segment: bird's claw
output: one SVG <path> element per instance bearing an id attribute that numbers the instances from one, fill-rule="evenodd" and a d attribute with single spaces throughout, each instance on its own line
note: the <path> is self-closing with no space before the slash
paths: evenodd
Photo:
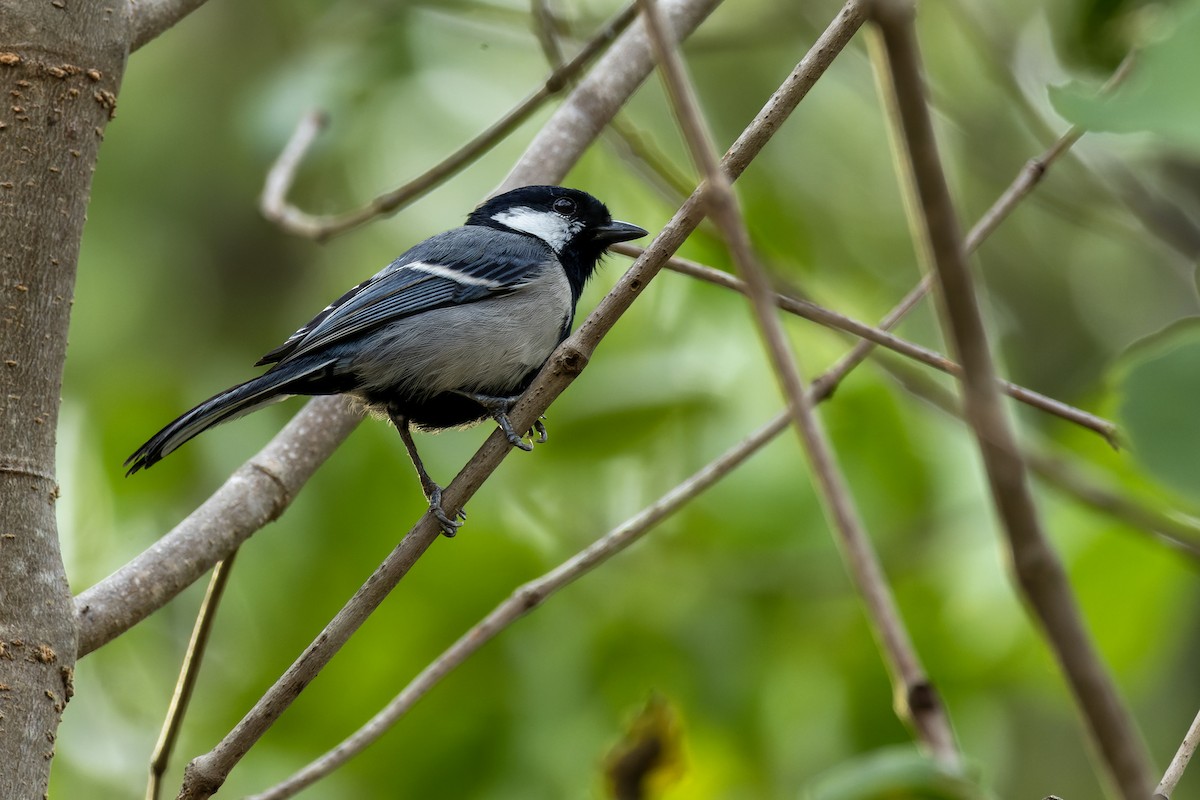
<path id="1" fill-rule="evenodd" d="M 533 451 L 533 444 L 545 444 L 548 440 L 548 433 L 542 417 L 536 420 L 527 435 L 531 441 L 526 441 L 524 437 L 518 435 L 505 414 L 501 413 L 496 418 L 501 429 L 510 443 L 515 447 L 527 452 Z"/>
<path id="2" fill-rule="evenodd" d="M 429 510 L 439 522 L 443 534 L 448 538 L 453 538 L 462 524 L 460 519 L 465 521 L 466 517 L 465 509 L 460 509 L 456 515 L 457 519 L 453 519 L 447 515 L 442 506 L 442 488 L 433 484 L 427 495 L 429 502 Z"/>
<path id="3" fill-rule="evenodd" d="M 533 445 L 527 442 L 519 435 L 516 432 L 508 418 L 506 413 L 502 412 L 498 412 L 495 416 L 496 421 L 499 426 L 511 445 L 527 452 L 532 451 Z"/>

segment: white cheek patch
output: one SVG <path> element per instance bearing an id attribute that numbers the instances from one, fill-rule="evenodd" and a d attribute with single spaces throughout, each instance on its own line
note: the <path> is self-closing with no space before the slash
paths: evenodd
<path id="1" fill-rule="evenodd" d="M 492 219 L 512 229 L 532 235 L 547 243 L 555 252 L 560 252 L 583 227 L 583 222 L 569 220 L 556 213 L 547 211 L 538 211 L 525 207 L 518 207 L 494 215 Z"/>

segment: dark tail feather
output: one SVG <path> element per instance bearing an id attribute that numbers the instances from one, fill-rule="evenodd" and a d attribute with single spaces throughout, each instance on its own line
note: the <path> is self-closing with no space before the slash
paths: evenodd
<path id="1" fill-rule="evenodd" d="M 237 418 L 295 394 L 313 394 L 336 393 L 336 390 L 321 391 L 315 387 L 312 379 L 327 371 L 333 362 L 327 362 L 275 369 L 249 381 L 230 388 L 205 401 L 167 425 L 144 444 L 125 461 L 128 476 L 153 465 L 183 444 L 203 432 L 221 423 Z"/>

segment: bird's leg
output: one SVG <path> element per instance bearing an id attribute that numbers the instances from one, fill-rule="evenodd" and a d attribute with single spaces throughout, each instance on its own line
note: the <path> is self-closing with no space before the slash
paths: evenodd
<path id="1" fill-rule="evenodd" d="M 508 413 L 519 398 L 519 395 L 510 397 L 499 397 L 463 391 L 454 392 L 472 400 L 482 406 L 496 422 L 512 446 L 529 452 L 533 449 L 533 445 L 525 441 L 516 432 L 508 418 Z M 547 439 L 547 432 L 544 424 L 539 418 L 534 424 L 531 433 L 537 432 L 537 443 L 545 443 Z"/>
<path id="2" fill-rule="evenodd" d="M 442 506 L 442 488 L 432 480 L 424 466 L 417 450 L 411 433 L 409 420 L 404 416 L 389 409 L 389 416 L 392 420 L 404 443 L 416 470 L 425 496 L 429 503 L 429 509 L 438 521 L 445 536 L 453 538 L 462 523 L 446 514 Z M 456 516 L 464 521 L 466 517 L 465 510 L 460 510 Z"/>

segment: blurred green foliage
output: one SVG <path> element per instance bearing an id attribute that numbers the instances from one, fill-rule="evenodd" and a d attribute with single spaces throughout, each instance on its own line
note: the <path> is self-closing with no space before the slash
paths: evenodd
<path id="1" fill-rule="evenodd" d="M 1055 107 L 1064 117 L 1092 131 L 1129 132 L 1150 131 L 1194 149 L 1200 146 L 1200 107 L 1195 101 L 1194 85 L 1181 77 L 1200 75 L 1200 3 L 1192 0 L 1158 23 L 1160 40 L 1152 42 L 1137 54 L 1135 70 L 1110 96 L 1100 96 L 1075 83 L 1065 87 L 1052 87 L 1051 94 Z"/>
<path id="2" fill-rule="evenodd" d="M 125 481 L 120 461 L 162 424 L 204 397 L 254 373 L 250 365 L 327 302 L 422 237 L 456 224 L 503 176 L 548 109 L 459 176 L 398 215 L 323 245 L 289 238 L 260 218 L 255 204 L 265 170 L 304 111 L 322 105 L 335 120 L 303 171 L 294 197 L 312 211 L 339 211 L 401 183 L 489 124 L 547 74 L 523 3 L 212 2 L 133 56 L 100 157 L 78 279 L 60 436 L 61 521 L 69 573 L 76 592 L 101 579 L 166 532 L 282 426 L 301 401 L 291 401 L 206 434 L 151 471 Z M 682 773 L 663 798 L 968 797 L 914 757 L 875 646 L 789 432 L 628 552 L 558 595 L 447 678 L 380 742 L 305 798 L 601 798 L 604 760 L 650 695 L 662 696 L 678 716 Z M 664 273 L 606 339 L 587 371 L 549 411 L 550 444 L 511 456 L 470 504 L 470 521 L 455 540 L 441 540 L 235 772 L 220 794 L 237 797 L 279 780 L 350 733 L 515 586 L 559 562 L 653 500 L 777 412 L 782 404 L 742 297 Z M 1026 435 L 1154 504 L 1195 513 L 1197 348 L 1129 350 L 1138 341 L 1198 314 L 1193 258 L 1156 233 L 1163 209 L 1188 208 L 1197 184 L 1164 183 L 1165 145 L 1154 137 L 1087 136 L 976 257 L 995 348 L 1010 378 L 1093 411 L 1123 410 L 1136 453 L 1114 452 L 1092 435 L 1025 409 L 1015 410 Z M 864 365 L 821 410 L 926 666 L 940 689 L 984 796 L 1094 798 L 1102 791 L 1065 685 L 1012 588 L 969 433 Z M 218 740 L 306 645 L 423 511 L 423 502 L 395 431 L 367 421 L 318 473 L 285 516 L 242 548 L 171 776 Z M 738 184 L 758 248 L 782 282 L 862 320 L 876 320 L 919 278 L 865 47 L 850 46 Z M 1049 17 L 1039 2 L 923 4 L 920 27 L 945 156 L 966 225 L 1067 125 L 1049 109 L 1045 87 L 1084 78 L 1061 68 L 1052 42 L 1075 35 L 1080 14 Z M 1199 705 L 1196 563 L 1055 492 L 1038 496 L 1100 648 L 1143 726 L 1157 766 L 1164 766 Z M 77 667 L 76 691 L 59 736 L 51 797 L 105 800 L 137 796 L 202 589 L 197 587 Z M 746 0 L 720 8 L 684 50 L 720 142 L 730 143 L 837 11 L 837 2 L 793 5 Z M 617 216 L 657 230 L 675 208 L 609 140 L 597 143 L 566 181 L 604 198 Z M 693 175 L 655 80 L 636 95 L 625 115 L 678 171 Z M 433 476 L 448 481 L 487 434 L 481 428 L 420 439 Z M 795 319 L 787 323 L 806 372 L 815 376 L 848 348 L 845 339 Z M 554 6 L 585 33 L 616 5 L 582 0 Z M 902 326 L 902 335 L 943 349 L 933 311 L 922 310 Z M 702 228 L 683 255 L 728 269 L 719 241 Z M 591 310 L 627 263 L 613 256 L 580 303 Z M 1158 202 L 1132 203 L 1127 172 Z M 1172 164 L 1196 164 L 1185 144 L 1171 149 Z M 1195 75 L 1163 76 L 1190 93 Z"/>

